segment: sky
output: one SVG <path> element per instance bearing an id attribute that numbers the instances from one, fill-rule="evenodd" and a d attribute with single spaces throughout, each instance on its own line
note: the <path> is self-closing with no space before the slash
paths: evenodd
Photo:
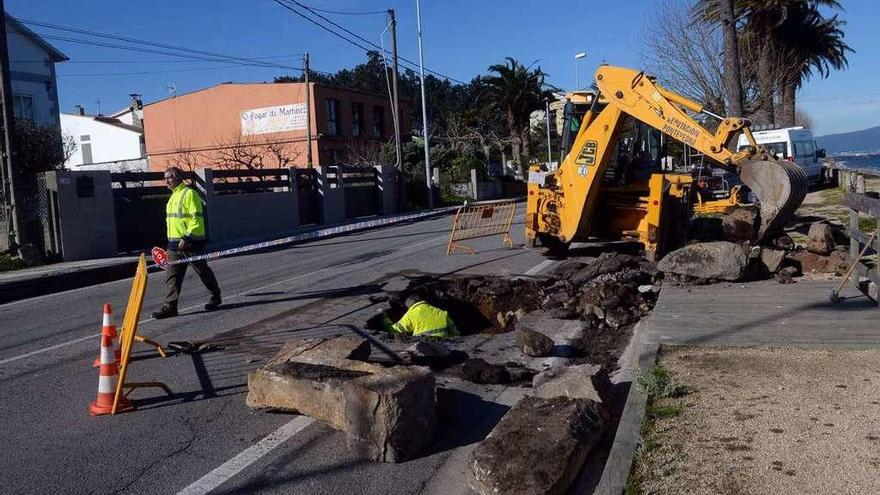
<path id="1" fill-rule="evenodd" d="M 537 0 L 423 0 L 421 6 L 425 67 L 460 81 L 468 81 L 510 56 L 528 65 L 533 62 L 548 74 L 547 82 L 559 88 L 573 89 L 577 75 L 584 87 L 601 62 L 637 68 L 641 65 L 641 36 L 654 20 L 654 13 L 663 0 L 624 0 L 613 3 L 594 0 L 562 0 L 550 3 Z M 112 0 L 5 0 L 6 10 L 17 18 L 106 33 L 238 57 L 252 58 L 301 69 L 303 52 L 309 52 L 312 70 L 333 72 L 365 61 L 364 50 L 343 41 L 270 0 L 146 0 L 138 2 Z M 223 62 L 192 61 L 163 55 L 134 52 L 47 39 L 71 59 L 56 66 L 62 111 L 73 112 L 76 104 L 84 105 L 89 113 L 107 113 L 127 106 L 129 93 L 142 93 L 145 103 L 168 97 L 173 90 L 180 94 L 227 81 L 243 82 L 270 81 L 275 76 L 287 73 L 299 75 L 299 71 L 278 67 L 245 67 Z M 812 118 L 816 135 L 850 131 L 880 125 L 880 32 L 880 12 L 874 0 L 846 0 L 840 17 L 846 21 L 846 40 L 856 52 L 849 55 L 849 68 L 824 79 L 815 77 L 806 82 L 799 94 L 799 104 Z M 398 20 L 398 44 L 400 57 L 418 63 L 416 0 L 298 0 L 304 6 L 338 12 L 381 12 L 393 7 Z M 377 45 L 390 46 L 386 14 L 349 15 L 324 13 L 320 14 Z M 71 38 L 94 39 L 90 36 L 30 25 L 37 33 Z M 574 54 L 586 51 L 586 58 L 575 60 Z"/>

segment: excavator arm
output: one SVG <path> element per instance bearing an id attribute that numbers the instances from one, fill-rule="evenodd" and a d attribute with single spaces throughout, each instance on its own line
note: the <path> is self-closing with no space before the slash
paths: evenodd
<path id="1" fill-rule="evenodd" d="M 759 237 L 763 238 L 781 229 L 803 200 L 806 192 L 806 180 L 803 170 L 792 163 L 778 160 L 764 149 L 756 145 L 749 129 L 749 121 L 738 117 L 720 117 L 705 110 L 703 106 L 655 83 L 654 78 L 638 71 L 605 65 L 597 69 L 596 82 L 605 108 L 598 109 L 599 94 L 585 116 L 571 150 L 558 170 L 546 176 L 543 185 L 529 184 L 526 233 L 531 242 L 538 236 L 545 242 L 566 243 L 589 234 L 596 219 L 596 208 L 603 178 L 608 168 L 623 118 L 627 115 L 695 149 L 721 164 L 737 171 L 743 183 L 751 189 L 759 200 L 761 211 Z M 642 212 L 653 224 L 642 222 L 639 228 L 663 228 L 663 216 L 660 211 L 663 191 L 655 191 L 640 199 Z M 687 114 L 686 110 L 710 115 L 720 120 L 717 130 L 712 134 Z M 751 144 L 736 153 L 727 146 L 737 132 L 743 132 Z M 680 190 L 687 179 L 664 173 L 663 189 Z M 650 232 L 643 232 L 642 239 L 651 238 Z"/>

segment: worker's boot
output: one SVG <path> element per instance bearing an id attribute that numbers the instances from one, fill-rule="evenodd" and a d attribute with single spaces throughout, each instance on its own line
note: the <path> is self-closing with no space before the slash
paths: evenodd
<path id="1" fill-rule="evenodd" d="M 212 311 L 218 308 L 222 304 L 222 300 L 220 294 L 221 293 L 212 294 L 212 295 L 208 302 L 205 304 L 204 309 L 207 311 Z"/>
<path id="2" fill-rule="evenodd" d="M 179 316 L 176 305 L 172 305 L 165 303 L 158 311 L 154 312 L 150 315 L 155 319 L 162 319 Z"/>

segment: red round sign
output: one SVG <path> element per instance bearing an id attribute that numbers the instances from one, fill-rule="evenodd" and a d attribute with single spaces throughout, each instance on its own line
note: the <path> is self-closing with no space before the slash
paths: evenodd
<path id="1" fill-rule="evenodd" d="M 154 247 L 151 252 L 154 263 L 159 266 L 164 270 L 167 269 L 168 263 L 168 259 L 165 250 L 159 247 Z"/>

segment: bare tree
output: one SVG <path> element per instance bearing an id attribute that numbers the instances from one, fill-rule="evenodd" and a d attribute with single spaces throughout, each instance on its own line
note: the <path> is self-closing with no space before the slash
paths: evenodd
<path id="1" fill-rule="evenodd" d="M 644 42 L 641 48 L 642 61 L 648 72 L 655 74 L 663 85 L 707 106 L 707 108 L 717 113 L 726 114 L 728 109 L 725 103 L 725 69 L 721 55 L 723 51 L 723 41 L 718 29 L 706 21 L 695 19 L 691 14 L 691 3 L 684 0 L 670 0 L 666 2 L 661 2 L 647 27 L 643 37 Z"/>
<path id="2" fill-rule="evenodd" d="M 381 164 L 382 158 L 381 147 L 373 142 L 361 141 L 359 142 L 350 142 L 346 147 L 344 161 L 347 165 L 354 166 L 369 167 Z"/>
<path id="3" fill-rule="evenodd" d="M 249 137 L 237 134 L 228 137 L 218 139 L 214 145 L 214 160 L 212 164 L 222 169 L 234 169 L 257 170 L 267 168 L 285 168 L 295 165 L 301 154 L 292 142 L 288 141 Z"/>

